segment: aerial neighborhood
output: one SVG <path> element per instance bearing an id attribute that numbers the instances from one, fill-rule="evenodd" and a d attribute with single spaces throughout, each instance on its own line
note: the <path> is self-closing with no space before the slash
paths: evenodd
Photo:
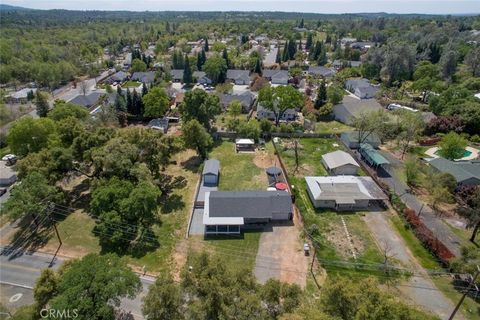
<path id="1" fill-rule="evenodd" d="M 17 319 L 40 319 L 46 310 L 52 320 L 59 310 L 75 310 L 76 319 L 468 319 L 480 319 L 480 69 L 480 16 L 361 14 L 326 15 L 313 13 L 263 12 L 40 10 L 0 5 L 0 121 L 0 228 L 2 253 L 0 263 L 0 312 Z"/>

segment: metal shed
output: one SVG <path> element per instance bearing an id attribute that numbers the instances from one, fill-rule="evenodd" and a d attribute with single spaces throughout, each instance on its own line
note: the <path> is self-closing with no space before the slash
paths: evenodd
<path id="1" fill-rule="evenodd" d="M 203 179 L 203 184 L 206 185 L 211 185 L 216 186 L 218 185 L 218 181 L 219 173 L 220 163 L 218 160 L 214 159 L 208 159 L 210 160 L 206 160 L 204 164 L 204 168 L 202 173 Z"/>

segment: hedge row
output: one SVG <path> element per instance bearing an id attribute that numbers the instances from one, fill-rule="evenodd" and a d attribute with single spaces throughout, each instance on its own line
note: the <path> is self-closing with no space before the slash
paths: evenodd
<path id="1" fill-rule="evenodd" d="M 404 216 L 407 221 L 411 226 L 418 239 L 440 260 L 443 264 L 448 265 L 449 263 L 455 256 L 433 233 L 421 220 L 417 215 L 415 211 L 409 208 L 406 208 L 402 211 Z"/>

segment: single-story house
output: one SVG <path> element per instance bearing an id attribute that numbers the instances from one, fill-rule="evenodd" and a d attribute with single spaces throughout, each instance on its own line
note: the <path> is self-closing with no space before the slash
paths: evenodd
<path id="1" fill-rule="evenodd" d="M 306 72 L 306 74 L 316 77 L 331 78 L 336 72 L 334 69 L 325 67 L 323 66 L 310 66 Z"/>
<path id="2" fill-rule="evenodd" d="M 35 88 L 24 88 L 20 90 L 12 93 L 6 96 L 7 102 L 12 103 L 19 103 L 25 101 L 27 101 L 28 95 L 30 91 L 34 94 L 35 94 L 37 89 Z"/>
<path id="3" fill-rule="evenodd" d="M 171 77 L 173 82 L 182 82 L 183 80 L 183 76 L 184 70 L 182 69 L 172 69 L 170 72 Z"/>
<path id="4" fill-rule="evenodd" d="M 372 111 L 383 110 L 382 106 L 374 99 L 359 99 L 349 96 L 344 96 L 341 103 L 334 106 L 333 109 L 333 113 L 335 120 L 346 124 L 350 124 L 354 118 L 362 113 L 366 113 Z"/>
<path id="5" fill-rule="evenodd" d="M 219 175 L 220 163 L 218 160 L 214 159 L 209 159 L 204 162 L 204 166 L 202 174 L 203 178 L 203 184 L 205 185 L 216 186 L 218 185 Z"/>
<path id="6" fill-rule="evenodd" d="M 480 185 L 480 160 L 468 161 L 451 161 L 442 157 L 438 157 L 430 160 L 428 160 L 428 164 L 440 172 L 448 173 L 452 175 L 456 180 L 458 185 Z"/>
<path id="7" fill-rule="evenodd" d="M 145 84 L 150 84 L 154 82 L 155 78 L 155 72 L 151 71 L 147 71 L 149 72 L 134 72 L 131 77 L 131 80 L 138 81 Z"/>
<path id="8" fill-rule="evenodd" d="M 101 98 L 105 96 L 107 100 L 104 100 L 105 104 L 113 104 L 115 101 L 117 94 L 116 92 L 112 93 L 96 92 L 92 92 L 91 94 L 85 95 L 81 94 L 76 96 L 70 100 L 68 102 L 88 108 L 91 108 L 97 106 L 102 102 Z"/>
<path id="9" fill-rule="evenodd" d="M 0 186 L 4 186 L 3 187 L 12 185 L 17 179 L 17 173 L 13 170 L 12 166 L 8 166 L 6 165 L 7 161 L 0 161 Z"/>
<path id="10" fill-rule="evenodd" d="M 242 139 L 237 139 L 235 140 L 236 152 L 251 152 L 255 151 L 255 143 L 253 139 L 249 139 L 241 138 Z"/>
<path id="11" fill-rule="evenodd" d="M 362 63 L 361 61 L 357 61 L 339 60 L 334 60 L 332 64 L 332 66 L 336 69 L 334 70 L 339 70 L 346 67 L 360 67 Z"/>
<path id="12" fill-rule="evenodd" d="M 150 128 L 162 131 L 163 133 L 167 133 L 169 125 L 169 121 L 166 117 L 162 118 L 152 119 L 148 124 L 148 125 Z"/>
<path id="13" fill-rule="evenodd" d="M 336 151 L 332 152 L 322 155 L 322 162 L 325 167 L 330 174 L 335 175 L 356 175 L 360 167 L 359 165 L 350 154 L 346 152 L 341 150 Z"/>
<path id="14" fill-rule="evenodd" d="M 368 134 L 368 137 L 360 136 L 358 131 L 353 131 L 351 132 L 346 132 L 342 133 L 340 138 L 345 145 L 349 148 L 352 149 L 356 149 L 360 148 L 360 143 L 367 143 L 373 147 L 376 148 L 380 147 L 381 141 L 378 135 L 374 133 Z"/>
<path id="15" fill-rule="evenodd" d="M 345 88 L 352 93 L 361 99 L 369 99 L 375 97 L 376 94 L 379 89 L 379 85 L 372 85 L 368 80 L 364 78 L 359 78 L 361 79 L 352 79 L 346 80 L 345 84 Z"/>
<path id="16" fill-rule="evenodd" d="M 227 72 L 226 79 L 238 85 L 246 85 L 250 84 L 250 73 L 248 70 L 244 70 L 229 69 Z"/>
<path id="17" fill-rule="evenodd" d="M 330 208 L 338 211 L 351 210 L 364 210 L 371 206 L 384 201 L 387 197 L 374 181 L 371 177 L 363 176 L 309 176 L 305 177 L 307 185 L 307 190 L 310 198 L 315 208 Z"/>
<path id="18" fill-rule="evenodd" d="M 247 113 L 251 110 L 255 102 L 255 96 L 252 92 L 248 91 L 246 91 L 239 94 L 219 94 L 220 103 L 224 110 L 227 110 L 231 102 L 235 100 L 240 102 L 242 106 L 242 112 Z"/>
<path id="19" fill-rule="evenodd" d="M 273 84 L 277 84 L 286 85 L 288 84 L 289 77 L 290 78 L 287 70 L 263 70 L 262 76 Z"/>
<path id="20" fill-rule="evenodd" d="M 207 76 L 205 72 L 201 71 L 194 71 L 193 74 L 193 78 L 196 79 L 196 82 L 203 85 L 210 85 L 212 84 L 212 80 Z"/>
<path id="21" fill-rule="evenodd" d="M 259 104 L 257 106 L 256 118 L 259 120 L 264 119 L 266 119 L 274 121 L 275 119 L 275 114 L 272 110 L 264 108 L 264 107 Z M 280 121 L 284 121 L 287 122 L 291 121 L 295 121 L 297 117 L 297 111 L 294 109 L 288 109 L 280 116 Z"/>
<path id="22" fill-rule="evenodd" d="M 265 223 L 272 221 L 287 221 L 292 219 L 293 212 L 291 195 L 287 192 L 283 191 L 211 191 L 205 193 L 205 203 L 203 217 L 203 223 L 205 227 L 205 234 L 239 234 L 241 228 L 250 225 Z"/>
<path id="23" fill-rule="evenodd" d="M 109 84 L 117 83 L 121 83 L 127 80 L 128 78 L 128 73 L 123 71 L 118 71 L 106 79 L 106 82 Z"/>
<path id="24" fill-rule="evenodd" d="M 360 146 L 359 151 L 363 159 L 371 166 L 377 167 L 390 164 L 390 162 L 382 155 L 369 144 L 367 143 L 361 143 Z"/>

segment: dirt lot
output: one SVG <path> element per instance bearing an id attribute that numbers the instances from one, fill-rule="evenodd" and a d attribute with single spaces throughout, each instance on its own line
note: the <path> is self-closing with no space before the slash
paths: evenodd
<path id="1" fill-rule="evenodd" d="M 306 278 L 308 270 L 309 258 L 304 255 L 303 250 L 303 243 L 300 237 L 300 229 L 299 224 L 295 218 L 294 223 L 273 225 L 271 228 L 264 231 L 261 236 L 255 264 L 254 273 L 260 283 L 264 283 L 270 278 L 276 278 L 283 282 L 291 283 L 295 283 L 304 288 L 306 284 Z"/>

